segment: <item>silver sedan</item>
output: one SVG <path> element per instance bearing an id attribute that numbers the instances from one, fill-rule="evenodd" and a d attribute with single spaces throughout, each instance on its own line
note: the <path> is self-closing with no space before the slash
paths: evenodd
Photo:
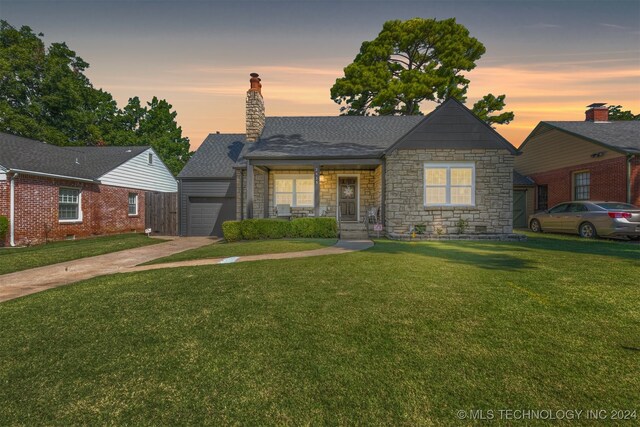
<path id="1" fill-rule="evenodd" d="M 634 205 L 617 202 L 574 201 L 559 204 L 547 210 L 533 214 L 529 218 L 530 229 L 535 232 L 554 232 L 578 234 L 582 237 L 591 238 L 598 236 L 611 237 L 626 237 L 636 240 L 640 238 L 640 208 Z"/>

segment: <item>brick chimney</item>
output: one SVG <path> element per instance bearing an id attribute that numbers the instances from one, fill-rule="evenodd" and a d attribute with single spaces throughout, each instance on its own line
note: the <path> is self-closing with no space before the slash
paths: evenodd
<path id="1" fill-rule="evenodd" d="M 265 110 L 263 98 L 261 92 L 261 80 L 257 73 L 251 73 L 250 88 L 247 92 L 246 101 L 246 140 L 249 142 L 255 142 L 259 137 L 264 127 L 265 121 Z"/>
<path id="2" fill-rule="evenodd" d="M 606 103 L 594 103 L 587 106 L 587 110 L 585 112 L 586 118 L 584 120 L 594 122 L 608 122 L 608 108 L 606 107 Z"/>

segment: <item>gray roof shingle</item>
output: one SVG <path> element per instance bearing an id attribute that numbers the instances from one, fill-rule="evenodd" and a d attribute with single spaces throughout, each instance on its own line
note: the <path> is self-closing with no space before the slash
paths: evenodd
<path id="1" fill-rule="evenodd" d="M 260 139 L 245 156 L 250 159 L 282 157 L 292 158 L 369 157 L 379 156 L 390 146 L 424 119 L 424 116 L 329 116 L 325 117 L 266 117 L 265 126 Z"/>
<path id="2" fill-rule="evenodd" d="M 544 121 L 540 124 L 545 124 L 557 129 L 603 144 L 614 149 L 628 153 L 640 153 L 640 121 L 623 121 L 601 122 L 579 121 Z M 534 132 L 526 139 L 528 140 Z"/>
<path id="3" fill-rule="evenodd" d="M 513 185 L 527 186 L 531 186 L 536 184 L 535 183 L 530 177 L 524 176 L 514 170 L 513 173 Z"/>
<path id="4" fill-rule="evenodd" d="M 96 180 L 101 176 L 130 159 L 140 154 L 150 147 L 144 146 L 127 147 L 121 146 L 97 147 L 57 146 L 26 138 L 0 132 L 0 165 L 7 169 L 12 169 L 84 179 Z"/>
<path id="5" fill-rule="evenodd" d="M 202 178 L 206 177 L 229 178 L 233 177 L 234 169 L 239 159 L 246 142 L 245 134 L 209 134 L 193 156 L 185 166 L 178 176 L 178 178 Z"/>

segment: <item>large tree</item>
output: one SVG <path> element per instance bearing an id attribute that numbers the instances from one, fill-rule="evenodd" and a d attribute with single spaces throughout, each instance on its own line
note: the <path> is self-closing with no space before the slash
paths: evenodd
<path id="1" fill-rule="evenodd" d="M 640 120 L 640 114 L 634 114 L 629 110 L 622 110 L 623 107 L 620 105 L 615 105 L 607 107 L 609 111 L 608 116 L 610 121 L 627 121 Z"/>
<path id="2" fill-rule="evenodd" d="M 469 82 L 463 72 L 474 69 L 477 61 L 485 52 L 485 48 L 481 42 L 469 35 L 469 31 L 452 18 L 440 21 L 433 19 L 414 18 L 406 21 L 394 20 L 385 22 L 382 30 L 374 40 L 363 42 L 359 52 L 352 63 L 344 69 L 344 77 L 338 78 L 331 90 L 331 98 L 341 106 L 341 113 L 345 115 L 421 115 L 420 104 L 424 101 L 441 102 L 451 97 L 465 103 Z M 474 105 L 473 111 L 489 123 L 508 123 L 515 116 L 510 112 L 504 112 L 498 115 L 490 115 L 504 108 L 505 95 L 495 96 L 489 93 Z"/>
<path id="3" fill-rule="evenodd" d="M 119 109 L 113 97 L 107 92 L 93 87 L 84 71 L 90 66 L 64 43 L 53 43 L 47 48 L 42 40 L 43 34 L 36 34 L 28 27 L 15 28 L 5 21 L 0 21 L 0 131 L 45 141 L 58 145 L 151 145 L 174 174 L 178 173 L 189 158 L 189 139 L 182 136 L 181 128 L 176 124 L 176 113 L 167 101 L 155 98 L 143 108 L 138 97 L 132 97 L 123 109 Z"/>

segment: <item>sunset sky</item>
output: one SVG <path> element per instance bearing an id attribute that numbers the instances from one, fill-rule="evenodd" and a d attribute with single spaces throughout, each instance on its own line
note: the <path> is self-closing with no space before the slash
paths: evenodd
<path id="1" fill-rule="evenodd" d="M 488 50 L 468 76 L 471 80 L 468 105 L 486 93 L 507 94 L 507 107 L 517 115 L 514 122 L 497 130 L 517 146 L 540 120 L 584 120 L 584 106 L 594 102 L 608 102 L 640 114 L 640 1 L 372 1 L 368 0 L 334 1 L 124 1 L 16 1 L 0 0 L 0 17 L 15 26 L 27 25 L 44 34 L 46 42 L 64 41 L 92 66 L 87 73 L 93 84 L 113 94 L 121 107 L 132 95 L 148 101 L 154 95 L 168 100 L 178 113 L 178 121 L 195 150 L 210 132 L 244 132 L 244 99 L 250 72 L 258 72 L 262 79 L 267 115 L 337 115 L 340 109 L 329 96 L 330 87 L 356 55 L 363 40 L 373 40 L 386 20 L 418 17 L 444 19 L 455 16 Z M 422 111 L 429 112 L 434 105 L 425 105 Z"/>

